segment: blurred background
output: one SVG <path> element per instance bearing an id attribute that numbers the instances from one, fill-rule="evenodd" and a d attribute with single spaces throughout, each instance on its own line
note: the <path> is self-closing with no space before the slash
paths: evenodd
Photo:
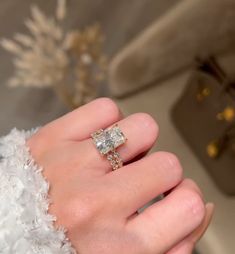
<path id="1" fill-rule="evenodd" d="M 156 119 L 160 127 L 160 136 L 153 150 L 166 150 L 176 153 L 181 160 L 185 171 L 185 175 L 194 179 L 204 191 L 206 200 L 216 203 L 216 212 L 210 228 L 197 247 L 197 254 L 235 254 L 235 38 L 235 0 L 229 0 L 112 0 L 57 0 L 44 1 L 40 0 L 1 0 L 0 5 L 0 88 L 0 136 L 7 134 L 11 128 L 28 129 L 42 125 L 97 97 L 106 96 L 113 98 L 126 115 L 136 112 L 147 112 Z"/>

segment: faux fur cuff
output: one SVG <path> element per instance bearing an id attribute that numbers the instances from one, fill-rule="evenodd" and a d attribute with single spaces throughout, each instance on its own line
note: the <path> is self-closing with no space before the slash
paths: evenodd
<path id="1" fill-rule="evenodd" d="M 41 173 L 42 169 L 37 166 L 30 154 L 28 149 L 25 144 L 26 139 L 32 135 L 35 131 L 20 131 L 13 129 L 7 136 L 0 138 L 0 253 L 7 254 L 15 253 L 20 254 L 70 254 L 75 252 L 68 240 L 63 229 L 56 229 L 52 226 L 55 219 L 52 215 L 48 214 L 48 208 L 49 204 L 48 195 L 49 185 L 43 177 Z"/>

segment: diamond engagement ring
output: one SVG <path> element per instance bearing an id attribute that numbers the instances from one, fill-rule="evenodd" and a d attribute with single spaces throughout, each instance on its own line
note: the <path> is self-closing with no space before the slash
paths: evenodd
<path id="1" fill-rule="evenodd" d="M 117 124 L 112 127 L 105 130 L 101 129 L 91 134 L 91 136 L 96 147 L 102 156 L 106 155 L 108 160 L 109 160 L 113 170 L 115 170 L 121 167 L 122 167 L 123 163 L 121 158 L 119 154 L 116 150 L 116 148 L 125 143 L 127 139 L 126 138 L 123 133 L 120 129 L 118 125 Z"/>

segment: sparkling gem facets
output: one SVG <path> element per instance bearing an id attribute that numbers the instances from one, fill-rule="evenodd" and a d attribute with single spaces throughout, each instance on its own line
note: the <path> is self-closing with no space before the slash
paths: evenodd
<path id="1" fill-rule="evenodd" d="M 100 130 L 91 135 L 97 148 L 102 155 L 106 154 L 123 144 L 125 143 L 126 139 L 124 135 L 118 126 L 119 125 L 114 125 L 114 126 L 108 129 L 104 130 Z"/>

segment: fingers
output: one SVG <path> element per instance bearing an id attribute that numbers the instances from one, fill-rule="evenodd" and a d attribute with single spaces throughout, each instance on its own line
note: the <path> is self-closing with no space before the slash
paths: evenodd
<path id="1" fill-rule="evenodd" d="M 111 99 L 107 98 L 99 98 L 85 105 L 80 107 L 60 118 L 48 124 L 44 128 L 47 132 L 54 136 L 58 139 L 60 138 L 72 140 L 82 140 L 90 137 L 90 134 L 98 129 L 107 127 L 112 124 L 121 119 L 122 115 L 119 109 L 115 103 Z"/>
<path id="2" fill-rule="evenodd" d="M 146 253 L 164 253 L 173 247 L 177 243 L 181 241 L 201 224 L 205 214 L 205 206 L 200 194 L 195 189 L 191 182 L 186 180 L 181 183 L 178 188 L 173 191 L 165 198 L 149 207 L 133 219 L 128 221 L 127 226 L 127 230 L 133 235 L 135 235 L 137 241 L 142 241 L 142 245 L 147 249 Z"/>
<path id="3" fill-rule="evenodd" d="M 116 171 L 106 177 L 110 179 L 108 179 L 111 183 L 112 187 L 112 191 L 116 192 L 115 195 L 117 197 L 118 209 L 119 209 L 127 214 L 124 215 L 129 216 L 154 198 L 163 193 L 171 189 L 181 182 L 182 178 L 182 168 L 176 156 L 170 153 L 164 152 L 158 152 L 150 155 L 140 160 L 130 164 Z"/>
<path id="4" fill-rule="evenodd" d="M 140 154 L 150 149 L 155 142 L 158 132 L 158 127 L 154 119 L 147 114 L 143 113 L 137 113 L 139 114 L 134 114 L 118 122 L 120 128 L 128 140 L 122 146 L 118 147 L 118 151 L 123 161 L 126 162 L 130 160 Z M 79 153 L 86 161 L 86 165 L 105 172 L 111 171 L 111 167 L 109 162 L 105 156 L 101 156 L 99 152 L 96 148 L 91 138 L 83 141 L 78 144 Z"/>
<path id="5" fill-rule="evenodd" d="M 191 254 L 195 246 L 195 245 L 200 239 L 203 235 L 207 229 L 210 223 L 213 216 L 214 210 L 214 204 L 210 203 L 207 203 L 206 206 L 206 214 L 203 221 L 200 226 L 182 241 L 176 245 L 173 249 L 166 253 L 169 254 Z"/>

